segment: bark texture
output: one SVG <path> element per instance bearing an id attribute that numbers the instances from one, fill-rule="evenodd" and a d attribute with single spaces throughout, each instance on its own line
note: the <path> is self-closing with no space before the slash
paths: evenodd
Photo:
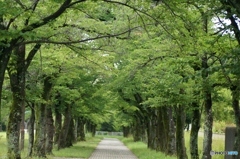
<path id="1" fill-rule="evenodd" d="M 53 118 L 52 111 L 51 107 L 48 106 L 46 109 L 46 154 L 53 154 L 52 151 L 53 147 L 53 143 L 54 131 L 55 130 L 54 127 L 54 123 Z"/>
<path id="2" fill-rule="evenodd" d="M 34 138 L 34 130 L 35 116 L 35 112 L 34 107 L 35 107 L 33 103 L 31 106 L 31 114 L 28 124 L 28 132 L 29 138 L 28 142 L 29 140 L 28 151 L 28 157 L 31 157 L 33 152 Z"/>
<path id="3" fill-rule="evenodd" d="M 69 126 L 69 130 L 67 131 L 67 135 L 65 143 L 65 147 L 69 147 L 73 146 L 73 142 L 77 139 L 75 139 L 74 130 L 74 122 L 73 118 L 71 118 Z"/>
<path id="4" fill-rule="evenodd" d="M 172 117 L 172 107 L 162 106 L 163 107 L 159 107 L 157 113 L 157 129 L 156 133 L 157 135 L 156 137 L 157 141 L 157 145 L 156 150 L 159 151 L 163 152 L 166 154 L 171 155 L 176 154 L 176 140 L 175 135 L 176 129 L 175 131 L 174 125 L 175 125 Z"/>
<path id="5" fill-rule="evenodd" d="M 54 140 L 54 144 L 58 144 L 59 143 L 61 128 L 62 130 L 62 116 L 61 112 L 60 107 L 61 104 L 59 99 L 60 97 L 59 93 L 56 98 L 58 102 L 55 104 L 55 129 Z"/>
<path id="6" fill-rule="evenodd" d="M 231 87 L 232 97 L 232 105 L 234 112 L 236 127 L 236 134 L 234 146 L 234 151 L 240 152 L 240 113 L 239 102 L 240 92 L 238 87 L 240 86 L 233 86 Z M 233 156 L 233 159 L 239 159 L 240 155 L 236 156 Z"/>
<path id="7" fill-rule="evenodd" d="M 198 148 L 198 134 L 200 127 L 200 110 L 199 105 L 198 103 L 200 102 L 194 102 L 192 103 L 193 113 L 192 122 L 192 126 L 190 134 L 190 149 L 191 159 L 199 159 Z"/>
<path id="8" fill-rule="evenodd" d="M 204 131 L 203 150 L 203 154 L 202 159 L 211 159 L 211 156 L 209 152 L 212 150 L 212 130 L 213 122 L 212 105 L 212 101 L 211 86 L 208 80 L 209 73 L 208 72 L 208 67 L 209 69 L 208 62 L 208 57 L 205 55 L 202 59 L 202 64 L 203 72 L 202 70 L 203 86 L 203 91 L 204 109 L 204 113 L 205 117 L 204 122 Z"/>
<path id="9" fill-rule="evenodd" d="M 86 141 L 85 134 L 85 126 L 86 120 L 82 117 L 78 117 L 78 122 L 76 122 L 77 126 L 77 137 L 78 139 L 76 140 L 81 141 Z"/>
<path id="10" fill-rule="evenodd" d="M 68 134 L 70 130 L 70 128 L 72 117 L 71 113 L 72 109 L 70 105 L 68 105 L 65 110 L 64 116 L 64 120 L 62 128 L 60 133 L 59 140 L 57 147 L 59 149 L 67 147 L 70 144 L 68 143 L 67 142 Z M 74 134 L 74 131 L 73 132 Z"/>
<path id="11" fill-rule="evenodd" d="M 50 96 L 50 94 L 52 86 L 51 79 L 53 79 L 49 76 L 45 76 L 47 77 L 44 77 L 44 81 L 42 98 L 43 98 L 45 102 L 41 103 L 37 108 L 36 115 L 37 124 L 36 127 L 36 138 L 34 146 L 34 156 L 41 157 L 45 158 L 46 156 L 46 119 L 46 113 L 47 101 L 49 100 Z"/>
<path id="12" fill-rule="evenodd" d="M 143 136 L 145 136 L 144 123 L 143 119 L 137 116 L 136 118 L 135 116 L 135 120 L 133 126 L 133 136 L 134 142 L 141 141 L 143 141 L 145 137 Z"/>
<path id="13" fill-rule="evenodd" d="M 184 133 L 185 117 L 186 119 L 184 107 L 185 106 L 179 105 L 175 107 L 176 109 L 176 139 L 177 155 L 178 159 L 187 159 L 188 157 L 187 158 L 185 143 Z"/>
<path id="14" fill-rule="evenodd" d="M 157 109 L 153 109 L 151 115 L 149 116 L 149 120 L 147 126 L 147 136 L 148 140 L 147 145 L 148 143 L 148 148 L 155 150 L 157 146 L 156 139 L 157 133 L 156 135 L 157 125 Z"/>
<path id="15" fill-rule="evenodd" d="M 11 105 L 7 131 L 8 151 L 8 158 L 21 158 L 20 153 L 20 149 L 23 148 L 24 140 L 24 129 L 20 129 L 20 124 L 22 120 L 23 124 L 24 124 L 25 101 L 25 69 L 25 46 L 18 46 L 13 52 L 13 57 L 10 64 L 8 68 L 9 78 L 10 76 L 10 82 L 13 99 L 12 105 Z M 21 132 L 21 145 L 19 145 L 20 134 Z"/>

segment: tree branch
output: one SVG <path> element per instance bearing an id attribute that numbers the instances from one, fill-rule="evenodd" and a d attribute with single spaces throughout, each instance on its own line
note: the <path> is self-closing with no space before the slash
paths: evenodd
<path id="1" fill-rule="evenodd" d="M 99 35 L 95 37 L 79 40 L 71 41 L 54 41 L 46 39 L 39 40 L 27 41 L 19 43 L 19 45 L 25 44 L 38 43 L 42 43 L 57 44 L 64 44 L 62 45 L 74 44 L 86 42 L 95 40 L 100 39 L 106 38 L 117 37 L 123 35 L 127 33 L 129 33 L 129 31 L 131 31 L 137 28 L 138 28 L 140 27 L 135 27 L 130 29 L 129 29 L 123 32 L 116 34 L 111 34 L 103 35 L 99 36 Z"/>
<path id="2" fill-rule="evenodd" d="M 95 65 L 96 65 L 102 69 L 105 70 L 101 65 L 96 62 L 92 60 L 91 60 L 82 54 L 78 54 L 88 61 L 94 64 Z M 65 45 L 73 51 L 75 52 L 79 52 L 75 49 L 81 49 L 79 48 L 78 48 L 72 45 Z"/>
<path id="3" fill-rule="evenodd" d="M 37 43 L 29 53 L 25 61 L 25 70 L 26 68 L 26 71 L 29 66 L 33 58 L 39 49 L 40 49 L 41 46 L 42 45 Z"/>
<path id="4" fill-rule="evenodd" d="M 143 14 L 152 19 L 163 28 L 164 31 L 168 34 L 175 40 L 176 40 L 178 44 L 180 45 L 178 46 L 181 46 L 178 40 L 177 40 L 178 39 L 174 37 L 160 21 L 151 15 L 146 12 L 144 12 L 144 11 L 129 5 L 126 3 L 121 2 L 117 1 L 109 0 L 102 0 L 105 2 L 117 4 L 125 6 L 135 11 Z"/>
<path id="5" fill-rule="evenodd" d="M 57 18 L 65 12 L 68 7 L 69 9 L 69 7 L 78 3 L 86 1 L 87 0 L 80 0 L 72 3 L 71 4 L 72 0 L 65 0 L 65 2 L 61 5 L 57 11 L 48 16 L 37 22 L 31 24 L 27 26 L 23 29 L 20 31 L 23 33 L 31 31 L 44 25 L 45 25 L 51 21 Z"/>
<path id="6" fill-rule="evenodd" d="M 215 56 L 218 60 L 220 64 L 224 77 L 225 75 L 226 80 L 230 86 L 233 84 L 233 83 L 230 77 L 228 76 L 224 66 L 223 67 L 223 62 L 222 61 L 219 57 Z"/>
<path id="7" fill-rule="evenodd" d="M 20 5 L 22 9 L 26 9 L 27 7 L 19 0 L 14 0 L 16 3 Z"/>

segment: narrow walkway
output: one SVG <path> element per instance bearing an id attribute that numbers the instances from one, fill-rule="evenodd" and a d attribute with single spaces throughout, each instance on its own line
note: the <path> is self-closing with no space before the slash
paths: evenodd
<path id="1" fill-rule="evenodd" d="M 137 158 L 122 142 L 117 139 L 113 138 L 104 138 L 99 144 L 93 153 L 90 157 L 89 159 L 137 159 Z"/>

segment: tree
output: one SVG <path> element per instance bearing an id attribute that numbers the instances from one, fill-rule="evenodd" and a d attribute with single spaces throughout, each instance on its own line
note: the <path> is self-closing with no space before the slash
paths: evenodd
<path id="1" fill-rule="evenodd" d="M 1 66 L 0 75 L 0 91 L 2 94 L 2 88 L 4 77 L 5 71 L 13 50 L 19 47 L 24 48 L 26 44 L 37 43 L 47 43 L 64 44 L 68 44 L 84 42 L 97 39 L 102 38 L 112 37 L 122 35 L 128 32 L 128 31 L 121 32 L 114 35 L 102 32 L 93 30 L 95 29 L 86 30 L 86 27 L 82 27 L 74 24 L 65 23 L 64 19 L 73 13 L 67 12 L 71 14 L 65 14 L 67 9 L 71 9 L 72 11 L 76 11 L 77 9 L 72 7 L 75 6 L 81 11 L 81 7 L 86 4 L 82 4 L 86 0 L 78 1 L 74 1 L 68 0 L 61 2 L 51 2 L 52 5 L 46 5 L 45 6 L 46 2 L 35 1 L 30 3 L 30 2 L 26 0 L 21 2 L 1 3 L 3 10 L 1 17 L 1 28 L 3 35 L 1 38 L 1 48 L 0 62 Z M 85 31 L 89 33 L 94 32 L 91 36 L 95 36 L 93 38 L 75 37 L 74 38 L 67 36 L 60 37 L 55 35 L 62 34 L 62 31 L 65 32 L 70 29 L 65 28 L 77 28 L 77 30 Z M 16 123 L 15 130 L 17 132 L 11 132 L 15 135 L 8 135 L 9 147 L 9 155 L 13 155 L 17 158 L 20 158 L 17 144 L 11 145 L 11 138 L 19 139 L 17 131 L 19 123 Z M 20 109 L 20 105 L 13 105 L 11 110 L 16 110 L 11 112 L 11 114 L 22 114 L 21 112 L 25 108 Z M 45 14 L 43 10 L 47 8 L 49 14 Z M 86 15 L 83 10 L 82 15 L 84 16 Z M 93 5 L 93 3 L 89 2 L 88 5 Z M 44 31 L 49 32 L 45 35 Z M 9 10 L 3 8 L 12 8 Z M 9 125 L 12 125 L 11 119 Z M 24 75 L 20 78 L 24 79 Z M 12 119 L 16 117 L 11 116 Z M 59 9 L 54 10 L 56 7 Z M 59 37 L 58 41 L 55 40 Z M 13 131 L 10 128 L 9 131 Z M 24 96 L 24 93 L 21 94 Z"/>

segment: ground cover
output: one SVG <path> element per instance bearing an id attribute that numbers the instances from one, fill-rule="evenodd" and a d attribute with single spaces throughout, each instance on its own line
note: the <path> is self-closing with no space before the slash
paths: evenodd
<path id="1" fill-rule="evenodd" d="M 157 158 L 172 159 L 177 159 L 177 157 L 175 156 L 165 156 L 163 153 L 152 150 L 147 149 L 147 144 L 143 142 L 133 142 L 133 140 L 130 136 L 130 138 L 119 138 L 139 159 L 153 159 Z M 212 149 L 214 151 L 219 151 L 217 152 L 224 151 L 224 137 L 222 138 L 213 136 Z M 189 145 L 190 137 L 190 132 L 185 132 L 185 143 L 187 151 L 188 157 L 190 157 L 190 143 Z M 203 137 L 201 136 L 200 135 L 198 139 L 199 147 L 199 153 L 201 157 L 203 145 Z M 213 159 L 220 159 L 225 158 L 221 155 L 217 155 L 213 156 Z"/>
<path id="2" fill-rule="evenodd" d="M 214 151 L 219 151 L 217 152 L 224 151 L 224 141 L 225 143 L 224 134 L 223 137 L 219 137 L 219 135 L 217 135 L 213 134 L 212 149 Z M 189 132 L 185 132 L 185 143 L 187 151 L 188 156 L 190 157 L 190 130 Z M 203 145 L 203 134 L 199 134 L 198 141 L 199 145 L 198 145 L 200 157 L 201 157 L 202 153 Z M 225 157 L 221 155 L 216 155 L 211 158 L 216 159 L 222 159 Z M 198 132 L 201 133 L 203 132 Z"/>
<path id="3" fill-rule="evenodd" d="M 95 149 L 99 142 L 100 142 L 102 138 L 101 136 L 93 137 L 92 137 L 89 135 L 86 136 L 86 141 L 79 142 L 75 143 L 72 147 L 58 150 L 54 147 L 53 152 L 54 155 L 48 156 L 49 159 L 58 158 L 58 157 L 75 158 L 83 158 L 85 159 L 89 157 Z M 6 134 L 5 132 L 0 132 L 0 159 L 6 158 L 7 151 Z M 21 157 L 25 157 L 27 156 L 28 144 L 27 135 L 26 137 L 25 144 L 25 148 L 21 155 L 23 156 Z M 38 159 L 36 158 L 31 158 L 34 159 Z"/>
<path id="4" fill-rule="evenodd" d="M 140 159 L 154 159 L 158 158 L 167 159 L 177 159 L 177 157 L 175 156 L 167 156 L 164 154 L 160 152 L 157 152 L 154 150 L 147 149 L 147 145 L 145 143 L 141 142 L 134 142 L 132 138 L 122 138 L 121 140 L 135 155 Z"/>
<path id="5" fill-rule="evenodd" d="M 148 149 L 146 143 L 140 142 L 133 142 L 133 138 L 125 138 L 118 136 L 100 136 L 92 137 L 89 135 L 86 136 L 87 141 L 75 143 L 72 147 L 59 150 L 59 152 L 55 147 L 53 151 L 54 156 L 47 156 L 51 159 L 52 158 L 58 157 L 77 158 L 88 158 L 94 150 L 95 148 L 98 144 L 104 137 L 113 138 L 117 138 L 121 140 L 139 159 L 152 159 L 159 158 L 172 159 L 176 159 L 176 157 L 174 156 L 165 156 L 163 153 Z M 4 158 L 6 155 L 7 150 L 6 137 L 6 133 L 4 132 L 0 132 L 0 158 Z M 212 146 L 214 151 L 223 151 L 224 149 L 224 138 L 213 138 L 213 142 Z M 189 143 L 190 137 L 190 132 L 186 132 L 185 135 L 187 152 L 189 157 L 190 157 L 190 148 Z M 203 137 L 199 135 L 199 154 L 203 153 L 202 152 Z M 22 151 L 22 156 L 25 157 L 27 153 L 27 140 L 26 138 L 25 144 L 25 148 L 23 152 Z M 223 157 L 224 156 L 217 155 L 212 158 L 215 159 L 222 159 Z"/>
<path id="6" fill-rule="evenodd" d="M 88 136 L 87 138 L 86 136 L 86 141 L 79 142 L 74 144 L 74 146 L 67 148 L 59 150 L 59 151 L 55 149 L 53 150 L 53 154 L 58 157 L 62 157 L 77 158 L 89 158 L 92 153 L 95 149 L 98 144 L 103 138 L 100 136 L 92 137 Z"/>

